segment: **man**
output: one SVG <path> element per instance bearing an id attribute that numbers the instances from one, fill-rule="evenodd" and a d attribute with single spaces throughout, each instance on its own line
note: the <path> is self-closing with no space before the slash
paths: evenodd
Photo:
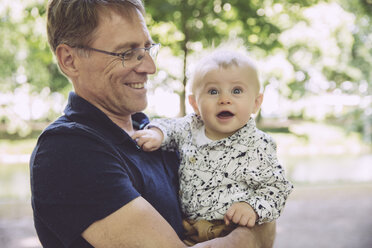
<path id="1" fill-rule="evenodd" d="M 142 151 L 130 137 L 136 130 L 148 122 L 147 118 L 140 113 L 147 105 L 145 84 L 147 80 L 147 75 L 155 73 L 156 69 L 151 55 L 155 56 L 158 45 L 152 42 L 143 17 L 144 9 L 140 0 L 69 0 L 50 0 L 48 7 L 48 17 L 47 26 L 49 43 L 57 58 L 60 69 L 72 82 L 75 92 L 70 94 L 68 104 L 63 115 L 46 129 L 40 136 L 30 161 L 31 185 L 35 226 L 41 243 L 46 247 L 185 247 L 180 238 L 182 234 L 181 214 L 177 198 L 177 168 L 173 164 L 178 162 L 176 154 L 158 151 L 147 153 Z M 252 229 L 238 228 L 228 236 L 197 245 L 197 247 L 238 247 L 271 246 L 274 238 L 275 223 Z"/>

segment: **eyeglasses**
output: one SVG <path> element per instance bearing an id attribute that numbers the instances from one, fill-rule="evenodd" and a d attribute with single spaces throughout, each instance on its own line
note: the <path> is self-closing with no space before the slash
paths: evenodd
<path id="1" fill-rule="evenodd" d="M 157 55 L 160 47 L 160 43 L 152 43 L 150 47 L 136 48 L 131 49 L 121 53 L 110 52 L 90 47 L 86 46 L 77 46 L 77 48 L 80 48 L 98 52 L 114 56 L 120 57 L 122 60 L 122 65 L 125 67 L 134 67 L 140 64 L 145 56 L 145 52 L 149 53 L 149 54 L 154 61 L 155 61 Z"/>

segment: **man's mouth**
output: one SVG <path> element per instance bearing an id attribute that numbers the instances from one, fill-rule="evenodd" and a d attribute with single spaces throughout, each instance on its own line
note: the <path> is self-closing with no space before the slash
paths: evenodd
<path id="1" fill-rule="evenodd" d="M 235 115 L 229 111 L 222 111 L 216 115 L 218 116 L 216 117 L 221 118 L 227 118 L 232 117 Z"/>
<path id="2" fill-rule="evenodd" d="M 145 83 L 125 83 L 125 85 L 131 88 L 136 89 L 141 89 L 145 87 Z"/>

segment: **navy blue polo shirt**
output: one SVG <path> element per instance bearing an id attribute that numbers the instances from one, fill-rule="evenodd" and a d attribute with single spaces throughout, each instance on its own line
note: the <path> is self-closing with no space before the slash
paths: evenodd
<path id="1" fill-rule="evenodd" d="M 43 131 L 32 154 L 30 164 L 32 203 L 36 231 L 43 246 L 55 248 L 62 247 L 91 247 L 81 236 L 82 232 L 94 222 L 104 218 L 139 196 L 147 200 L 169 223 L 180 237 L 182 232 L 181 215 L 177 194 L 178 190 L 178 176 L 177 172 L 179 163 L 177 154 L 162 151 L 146 152 L 140 150 L 127 133 L 111 121 L 104 113 L 88 102 L 74 93 L 70 93 L 68 104 L 63 115 Z M 148 122 L 147 117 L 141 113 L 131 116 L 135 125 L 142 126 Z"/>

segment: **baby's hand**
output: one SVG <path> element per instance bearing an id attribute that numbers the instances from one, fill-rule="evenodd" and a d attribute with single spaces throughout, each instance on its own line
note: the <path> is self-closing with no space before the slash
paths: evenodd
<path id="1" fill-rule="evenodd" d="M 136 131 L 131 137 L 132 139 L 136 141 L 137 145 L 138 145 L 145 151 L 154 151 L 160 148 L 164 136 L 160 129 L 153 127 L 152 128 L 143 130 Z"/>
<path id="2" fill-rule="evenodd" d="M 241 226 L 252 227 L 254 226 L 257 219 L 258 219 L 258 215 L 257 214 L 254 210 L 248 203 L 244 202 L 237 202 L 232 204 L 232 205 L 227 211 L 224 217 L 225 224 L 228 225 L 230 224 L 230 221 Z"/>

